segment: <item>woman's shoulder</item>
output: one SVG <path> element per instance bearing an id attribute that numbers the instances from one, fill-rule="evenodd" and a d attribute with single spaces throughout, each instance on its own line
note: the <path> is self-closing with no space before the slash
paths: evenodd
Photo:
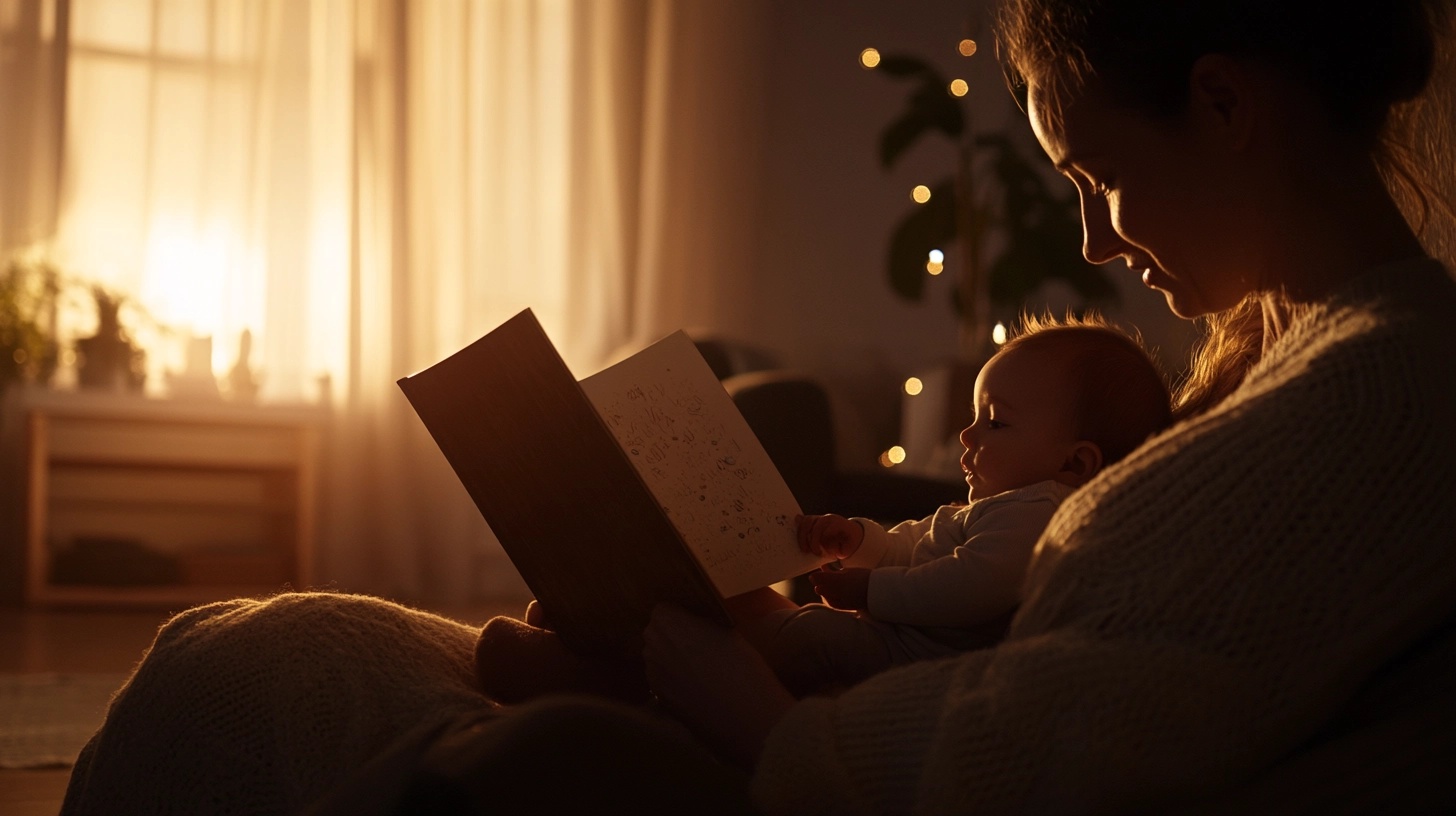
<path id="1" fill-rule="evenodd" d="M 1450 353 L 1456 353 L 1456 281 L 1441 262 L 1425 257 L 1381 266 L 1347 283 L 1327 300 L 1305 309 L 1250 372 L 1242 391 L 1260 391 L 1293 377 L 1309 380 L 1325 379 L 1347 387 L 1387 387 L 1392 380 L 1406 379 L 1416 383 L 1421 376 L 1449 380 Z"/>
<path id="2" fill-rule="evenodd" d="M 1415 447 L 1456 452 L 1456 378 L 1450 362 L 1456 358 L 1456 283 L 1439 262 L 1423 259 L 1375 270 L 1327 302 L 1302 315 L 1233 393 L 1208 411 L 1178 422 L 1102 473 L 1072 499 L 1079 506 L 1093 506 L 1142 485 L 1165 492 L 1172 485 L 1207 485 L 1229 472 L 1245 480 L 1256 465 L 1279 462 L 1268 475 L 1275 482 L 1328 454 L 1374 461 L 1405 455 Z"/>
<path id="3" fill-rule="evenodd" d="M 1456 279 L 1445 264 L 1428 256 L 1381 265 L 1350 281 L 1334 293 L 1327 302 L 1312 310 L 1290 333 L 1297 336 L 1301 332 L 1328 332 L 1354 334 L 1405 332 L 1415 329 L 1417 335 L 1433 334 L 1438 337 L 1456 335 Z"/>

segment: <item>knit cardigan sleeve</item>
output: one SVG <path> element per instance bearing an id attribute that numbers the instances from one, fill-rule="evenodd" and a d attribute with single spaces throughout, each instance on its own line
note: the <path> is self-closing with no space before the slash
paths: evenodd
<path id="1" fill-rule="evenodd" d="M 1233 396 L 1212 411 L 1156 438 L 1069 498 L 1051 522 L 1028 573 L 1028 594 L 1005 643 L 993 650 L 891 670 L 835 698 L 800 702 L 771 734 L 755 774 L 753 795 L 768 813 L 1111 811 L 1154 808 L 1228 787 L 1276 761 L 1326 721 L 1375 669 L 1447 613 L 1456 594 L 1456 509 L 1445 467 L 1456 458 L 1456 399 L 1449 367 L 1456 354 L 1456 298 L 1442 270 L 1373 276 L 1297 321 Z"/>

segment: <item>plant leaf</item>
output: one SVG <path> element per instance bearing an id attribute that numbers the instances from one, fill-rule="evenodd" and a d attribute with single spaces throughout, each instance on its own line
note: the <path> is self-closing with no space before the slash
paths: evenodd
<path id="1" fill-rule="evenodd" d="M 918 204 L 898 223 L 891 237 L 888 261 L 889 282 L 896 293 L 907 300 L 918 301 L 922 299 L 927 276 L 926 265 L 931 249 L 945 249 L 956 236 L 956 199 L 953 179 L 946 178 L 933 186 L 930 200 L 923 204 Z"/>
<path id="2" fill-rule="evenodd" d="M 883 58 L 880 64 L 892 76 L 899 78 L 918 77 L 921 81 L 909 97 L 906 110 L 882 132 L 879 146 L 881 166 L 886 169 L 892 166 L 917 139 L 928 130 L 937 129 L 953 139 L 958 139 L 965 129 L 965 118 L 958 101 L 948 93 L 945 79 L 929 64 L 913 58 L 896 55 Z"/>
<path id="3" fill-rule="evenodd" d="M 933 124 L 913 108 L 895 120 L 882 132 L 879 147 L 879 156 L 882 168 L 888 170 L 919 136 L 931 128 Z"/>
<path id="4" fill-rule="evenodd" d="M 995 304 L 1017 308 L 1047 280 L 1063 280 L 1081 297 L 1090 301 L 1116 301 L 1117 290 L 1103 268 L 1086 263 L 1081 254 L 1081 230 L 1075 194 L 1059 198 L 1048 188 L 1042 175 L 1022 157 L 1012 141 L 1003 134 L 989 134 L 977 137 L 976 143 L 993 154 L 992 168 L 1002 192 L 1001 225 L 1007 234 L 1007 249 L 993 262 L 990 273 L 990 297 Z"/>
<path id="5" fill-rule="evenodd" d="M 943 132 L 954 139 L 958 139 L 965 129 L 965 118 L 959 103 L 948 91 L 946 84 L 938 75 L 930 79 L 913 94 L 911 100 L 911 108 L 922 112 L 926 119 Z"/>
<path id="6" fill-rule="evenodd" d="M 934 69 L 926 62 L 917 58 L 901 54 L 883 55 L 875 70 L 882 71 L 894 78 L 902 78 L 935 73 Z"/>

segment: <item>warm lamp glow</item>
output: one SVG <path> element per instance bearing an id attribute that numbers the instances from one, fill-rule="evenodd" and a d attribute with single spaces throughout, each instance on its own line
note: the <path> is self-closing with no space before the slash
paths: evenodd
<path id="1" fill-rule="evenodd" d="M 867 69 L 873 69 L 880 63 L 880 55 L 876 48 L 870 48 L 865 48 L 860 54 L 860 62 L 863 67 Z"/>
<path id="2" fill-rule="evenodd" d="M 178 217 L 166 218 L 158 217 L 148 236 L 145 262 L 148 273 L 140 298 L 159 320 L 200 337 L 216 335 L 224 326 L 224 284 L 230 251 L 235 245 L 234 237 L 228 227 L 221 223 L 197 224 L 188 219 Z"/>
<path id="3" fill-rule="evenodd" d="M 931 262 L 939 263 L 943 263 L 944 259 L 944 254 L 942 250 L 938 249 L 931 249 L 928 257 Z"/>
<path id="4" fill-rule="evenodd" d="M 918 377 L 909 377 L 904 383 L 903 387 L 906 394 L 912 396 L 920 394 L 923 389 L 923 383 Z"/>
<path id="5" fill-rule="evenodd" d="M 975 54 L 977 50 L 977 43 L 971 39 L 962 39 L 958 45 L 958 51 L 962 56 L 969 57 Z"/>
<path id="6" fill-rule="evenodd" d="M 931 196 L 931 191 L 926 185 L 918 185 L 913 188 L 911 195 L 912 199 L 917 203 L 925 203 L 929 201 Z"/>
<path id="7" fill-rule="evenodd" d="M 1007 328 L 1003 323 L 997 322 L 992 330 L 992 339 L 994 344 L 1001 345 L 1007 341 Z"/>
<path id="8" fill-rule="evenodd" d="M 927 273 L 933 276 L 941 274 L 944 268 L 942 263 L 932 260 L 927 262 L 926 267 Z"/>
<path id="9" fill-rule="evenodd" d="M 959 97 L 963 97 L 968 93 L 969 87 L 967 82 L 962 79 L 953 79 L 949 85 L 949 92 L 954 96 Z"/>
<path id="10" fill-rule="evenodd" d="M 892 467 L 903 462 L 906 455 L 904 448 L 896 444 L 883 452 L 879 458 L 880 464 L 885 467 Z"/>

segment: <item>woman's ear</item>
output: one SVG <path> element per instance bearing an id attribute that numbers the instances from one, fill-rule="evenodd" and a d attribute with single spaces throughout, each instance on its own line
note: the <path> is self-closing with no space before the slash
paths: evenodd
<path id="1" fill-rule="evenodd" d="M 1059 483 L 1072 487 L 1078 487 L 1087 482 L 1100 471 L 1103 465 L 1103 456 L 1099 446 L 1093 442 L 1082 440 L 1074 443 L 1055 479 Z"/>

